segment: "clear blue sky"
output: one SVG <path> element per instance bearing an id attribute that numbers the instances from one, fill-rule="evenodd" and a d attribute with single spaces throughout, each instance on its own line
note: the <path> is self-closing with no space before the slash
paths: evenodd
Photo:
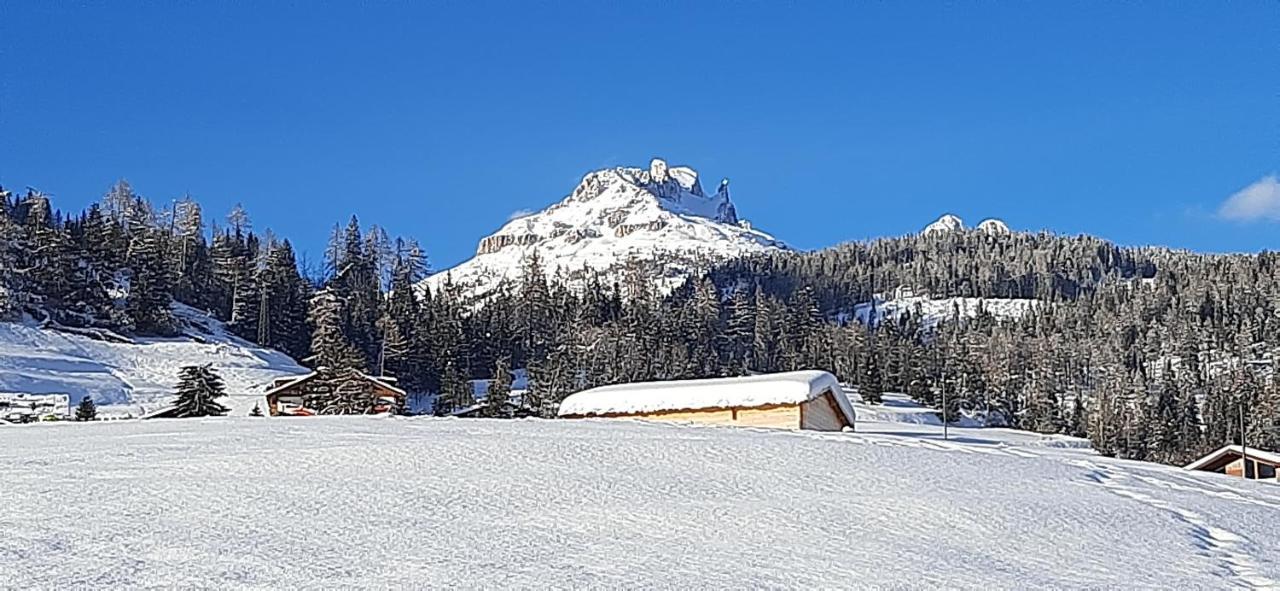
<path id="1" fill-rule="evenodd" d="M 655 155 L 700 169 L 707 185 L 729 176 L 740 213 L 799 248 L 914 231 L 946 211 L 972 222 L 998 215 L 1015 228 L 1094 233 L 1126 244 L 1159 244 L 1213 251 L 1280 249 L 1280 221 L 1226 221 L 1216 212 L 1229 195 L 1280 171 L 1280 6 L 1273 2 L 1032 3 L 528 2 L 377 3 L 97 2 L 89 4 L 8 0 L 0 8 L 0 183 L 15 190 L 32 185 L 53 194 L 62 209 L 81 210 L 121 177 L 157 203 L 191 192 L 217 217 L 242 201 L 259 229 L 270 228 L 318 256 L 330 225 L 351 215 L 423 241 L 438 269 L 458 262 L 515 210 L 540 208 L 569 193 L 583 172 L 608 165 L 644 165 Z M 1280 209 L 1280 191 L 1262 187 L 1253 205 Z"/>

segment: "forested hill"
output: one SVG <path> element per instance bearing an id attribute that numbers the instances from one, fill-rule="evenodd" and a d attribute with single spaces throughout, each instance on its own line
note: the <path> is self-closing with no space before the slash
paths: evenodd
<path id="1" fill-rule="evenodd" d="M 885 293 L 903 285 L 939 297 L 1033 298 L 1048 301 L 1073 300 L 1118 280 L 1155 276 L 1158 256 L 1171 253 L 1165 250 L 1124 248 L 1092 236 L 1067 237 L 1044 233 L 992 233 L 959 230 L 944 232 L 933 232 L 847 244 L 808 253 L 781 253 L 775 256 L 744 258 L 724 264 L 712 274 L 718 281 L 752 276 L 771 294 L 784 295 L 800 286 L 809 286 L 825 310 L 846 309 L 856 304 L 869 301 L 874 293 Z"/>
<path id="2" fill-rule="evenodd" d="M 757 291 L 795 306 L 814 306 L 816 315 L 828 321 L 843 321 L 861 304 L 860 317 L 881 320 L 874 331 L 860 325 L 840 329 L 827 322 L 835 348 L 828 363 L 870 390 L 903 390 L 930 404 L 940 404 L 940 391 L 947 389 L 953 412 L 985 415 L 1020 428 L 1091 436 L 1099 450 L 1127 457 L 1180 462 L 1240 437 L 1239 414 L 1243 407 L 1249 442 L 1273 449 L 1280 445 L 1280 388 L 1274 378 L 1280 337 L 1280 271 L 1275 253 L 1253 255 L 1209 255 L 1159 248 L 1126 248 L 1093 237 L 1019 233 L 993 235 L 977 231 L 951 231 L 852 243 L 808 253 L 790 253 L 732 261 L 710 273 L 721 289 Z M 976 313 L 951 313 L 934 328 L 910 310 L 940 301 L 958 312 L 966 298 L 980 298 Z M 1032 300 L 1016 314 L 991 314 L 1008 299 Z M 873 294 L 891 294 L 903 286 L 928 297 L 908 297 L 903 304 Z M 866 313 L 870 301 L 886 310 L 907 311 L 896 315 Z"/>
<path id="3" fill-rule="evenodd" d="M 941 228 L 918 235 L 847 244 L 808 253 L 781 252 L 730 260 L 668 294 L 645 264 L 627 265 L 608 276 L 581 274 L 572 283 L 534 256 L 523 261 L 519 281 L 502 284 L 479 306 L 446 279 L 429 289 L 416 288 L 428 270 L 421 247 L 354 220 L 333 228 L 323 267 L 302 270 L 288 239 L 255 230 L 239 207 L 221 223 L 212 222 L 191 198 L 158 209 L 121 181 L 89 210 L 63 215 L 38 191 L 0 198 L 0 312 L 6 319 L 57 327 L 99 327 L 142 336 L 173 333 L 172 301 L 181 302 L 223 320 L 241 338 L 284 352 L 312 366 L 353 367 L 393 375 L 412 393 L 437 396 L 439 413 L 474 404 L 469 380 L 496 377 L 498 393 L 514 368 L 527 368 L 531 386 L 521 400 L 532 411 L 550 415 L 563 396 L 582 388 L 616 382 L 823 368 L 860 387 L 863 398 L 874 401 L 883 390 L 899 390 L 934 405 L 946 391 L 950 417 L 962 414 L 1024 429 L 1089 435 L 1102 452 L 1174 463 L 1241 437 L 1237 413 L 1243 408 L 1249 444 L 1280 448 L 1280 387 L 1273 378 L 1280 317 L 1280 278 L 1275 255 L 1207 255 L 1161 249 L 1120 247 L 1099 238 Z"/>

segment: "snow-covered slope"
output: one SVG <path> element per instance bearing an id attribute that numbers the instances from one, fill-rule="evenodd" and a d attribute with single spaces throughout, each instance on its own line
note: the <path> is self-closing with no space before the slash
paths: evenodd
<path id="1" fill-rule="evenodd" d="M 942 441 L 928 425 L 894 425 L 891 433 L 860 423 L 858 433 L 807 433 L 607 420 L 570 421 L 339 417 L 268 420 L 246 418 L 0 426 L 0 474 L 4 474 L 5 502 L 0 503 L 0 581 L 19 589 L 124 588 L 538 588 L 1197 589 L 1264 588 L 1280 583 L 1279 486 L 1102 457 L 1083 451 L 994 438 Z"/>
<path id="2" fill-rule="evenodd" d="M 945 298 L 933 298 L 914 295 L 908 290 L 901 289 L 890 300 L 878 295 L 874 301 L 857 304 L 853 311 L 853 318 L 862 323 L 879 325 L 895 321 L 908 314 L 917 319 L 925 328 L 930 329 L 943 320 L 958 318 L 974 318 L 981 312 L 986 312 L 998 320 L 1010 320 L 1019 318 L 1039 305 L 1040 301 L 1031 299 L 955 297 Z"/>
<path id="3" fill-rule="evenodd" d="M 175 338 L 127 338 L 105 333 L 106 339 L 96 339 L 86 335 L 48 329 L 25 323 L 0 323 L 0 391 L 69 394 L 73 405 L 86 395 L 91 395 L 98 404 L 111 406 L 105 412 L 138 414 L 166 403 L 172 395 L 180 366 L 211 363 L 225 381 L 233 414 L 246 414 L 260 398 L 264 386 L 276 377 L 306 372 L 295 361 L 280 352 L 255 346 L 227 333 L 222 323 L 192 308 L 175 304 L 174 311 L 184 329 L 184 336 Z"/>
<path id="4" fill-rule="evenodd" d="M 639 261 L 662 290 L 675 287 L 694 270 L 725 258 L 785 248 L 784 244 L 740 219 L 729 197 L 728 180 L 722 181 L 714 194 L 705 194 L 696 171 L 684 166 L 670 167 L 663 160 L 655 158 L 648 169 L 620 167 L 589 172 L 569 196 L 542 211 L 511 220 L 498 231 L 480 241 L 475 257 L 453 268 L 429 277 L 423 284 L 437 290 L 448 277 L 466 295 L 480 298 L 505 282 L 519 279 L 528 256 L 536 252 L 549 278 L 558 269 L 576 278 L 584 268 L 606 272 L 614 277 L 631 260 Z"/>

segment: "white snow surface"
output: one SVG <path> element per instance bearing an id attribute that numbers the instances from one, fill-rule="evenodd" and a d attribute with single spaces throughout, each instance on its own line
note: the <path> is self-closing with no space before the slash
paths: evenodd
<path id="1" fill-rule="evenodd" d="M 950 442 L 930 425 L 860 421 L 857 433 L 822 433 L 606 420 L 518 420 L 334 417 L 265 420 L 236 418 L 15 425 L 0 427 L 0 469 L 6 495 L 0 511 L 0 582 L 16 589 L 131 588 L 306 589 L 466 588 L 1181 589 L 1272 588 L 1280 582 L 1280 486 L 1096 456 L 1085 449 L 1042 445 L 1033 433 L 1012 437 L 1000 429 L 952 429 Z"/>
<path id="2" fill-rule="evenodd" d="M 224 380 L 228 397 L 218 400 L 234 414 L 247 414 L 255 404 L 263 404 L 261 395 L 274 378 L 308 372 L 283 353 L 254 345 L 227 333 L 222 323 L 192 308 L 175 303 L 174 309 L 185 335 L 172 338 L 132 338 L 110 335 L 111 340 L 100 340 L 81 334 L 44 328 L 31 323 L 0 323 L 0 391 L 35 393 L 66 393 L 74 406 L 85 395 L 91 395 L 104 414 L 141 414 L 167 405 L 173 396 L 180 366 L 210 363 Z"/>
<path id="3" fill-rule="evenodd" d="M 561 404 L 558 410 L 559 416 L 600 416 L 604 415 L 720 408 L 746 408 L 777 404 L 798 404 L 815 398 L 830 390 L 849 423 L 855 423 L 855 414 L 838 380 L 826 371 L 807 370 L 738 377 L 619 384 L 594 388 L 570 395 Z"/>
<path id="4" fill-rule="evenodd" d="M 959 318 L 974 318 L 984 311 L 998 320 L 1016 320 L 1043 303 L 1036 299 L 956 297 L 940 298 L 912 295 L 909 290 L 902 290 L 890 298 L 878 294 L 873 302 L 864 302 L 854 306 L 852 317 L 865 325 L 881 325 L 887 322 L 894 322 L 905 315 L 910 315 L 928 329 L 935 327 L 939 322 Z"/>
<path id="5" fill-rule="evenodd" d="M 589 172 L 569 196 L 539 212 L 513 219 L 492 235 L 481 240 L 476 256 L 457 266 L 427 278 L 422 284 L 436 291 L 451 281 L 465 297 L 482 298 L 505 283 L 518 282 L 528 258 L 536 252 L 549 278 L 560 270 L 572 281 L 583 276 L 585 270 L 604 272 L 606 280 L 622 279 L 622 271 L 630 261 L 638 262 L 663 292 L 675 288 L 692 273 L 723 259 L 787 248 L 783 243 L 740 219 L 729 197 L 728 180 L 722 181 L 716 193 L 709 195 L 702 190 L 697 171 L 684 166 L 670 167 L 662 159 L 655 159 L 648 169 L 620 167 Z"/>

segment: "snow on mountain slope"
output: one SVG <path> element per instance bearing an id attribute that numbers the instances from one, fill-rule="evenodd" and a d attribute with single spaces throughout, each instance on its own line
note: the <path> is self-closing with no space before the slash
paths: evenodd
<path id="1" fill-rule="evenodd" d="M 991 235 L 1006 235 L 1012 232 L 1006 223 L 1001 220 L 993 218 L 989 218 L 979 223 L 975 230 Z"/>
<path id="2" fill-rule="evenodd" d="M 172 397 L 180 366 L 211 363 L 225 381 L 229 396 L 226 402 L 234 414 L 246 414 L 261 397 L 262 387 L 276 377 L 307 372 L 286 354 L 252 345 L 226 332 L 222 323 L 190 307 L 174 304 L 174 311 L 185 330 L 185 336 L 173 338 L 120 338 L 126 342 L 96 339 L 85 335 L 48 329 L 25 323 L 0 323 L 0 391 L 71 394 L 72 405 L 88 394 L 109 413 L 139 413 L 166 403 Z"/>
<path id="3" fill-rule="evenodd" d="M 873 324 L 877 326 L 894 321 L 908 314 L 915 318 L 927 329 L 931 329 L 942 321 L 957 318 L 973 318 L 984 311 L 998 320 L 1018 319 L 1042 303 L 1038 300 L 1005 298 L 977 298 L 963 297 L 935 298 L 913 295 L 910 290 L 900 289 L 892 298 L 876 297 L 874 302 L 857 303 L 851 317 L 865 325 Z"/>
<path id="4" fill-rule="evenodd" d="M 676 287 L 693 271 L 725 258 L 786 248 L 784 244 L 740 219 L 730 199 L 727 180 L 722 181 L 714 195 L 704 193 L 696 171 L 687 167 L 669 167 L 664 160 L 654 159 L 648 169 L 620 167 L 589 172 L 569 196 L 542 211 L 511 220 L 498 231 L 480 241 L 475 257 L 453 268 L 430 277 L 422 283 L 436 290 L 448 279 L 470 297 L 483 297 L 505 281 L 519 280 L 528 256 L 537 253 L 549 278 L 558 269 L 576 279 L 586 269 L 602 271 L 616 279 L 629 260 L 639 261 L 662 290 Z"/>
<path id="5" fill-rule="evenodd" d="M 924 235 L 939 233 L 960 232 L 967 230 L 963 220 L 957 216 L 950 214 L 945 214 L 937 220 L 926 226 L 920 233 Z M 988 218 L 979 223 L 973 230 L 990 235 L 1004 235 L 1012 232 L 1006 223 L 996 218 Z"/>
<path id="6" fill-rule="evenodd" d="M 607 420 L 512 420 L 339 417 L 268 421 L 246 418 L 0 427 L 0 473 L 5 474 L 5 502 L 0 504 L 0 581 L 21 589 L 112 588 L 613 588 L 1178 589 L 1266 588 L 1280 583 L 1277 485 L 1100 457 L 1085 451 L 998 440 L 941 441 L 920 425 L 892 433 L 813 433 Z"/>
<path id="7" fill-rule="evenodd" d="M 926 226 L 921 233 L 925 235 L 940 233 L 960 231 L 966 229 L 960 217 L 950 214 L 944 214 L 940 218 Z"/>

